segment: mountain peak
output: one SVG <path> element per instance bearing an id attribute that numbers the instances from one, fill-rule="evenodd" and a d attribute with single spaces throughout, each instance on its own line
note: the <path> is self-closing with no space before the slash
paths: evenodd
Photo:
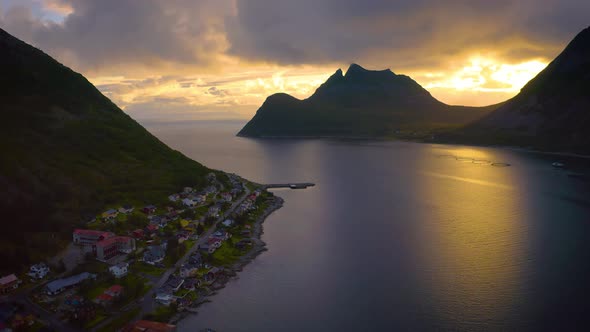
<path id="1" fill-rule="evenodd" d="M 352 63 L 349 67 L 345 75 L 343 75 L 347 78 L 354 77 L 362 76 L 360 77 L 365 77 L 372 74 L 377 74 L 391 76 L 391 77 L 396 76 L 390 69 L 378 70 L 369 70 L 355 63 Z"/>

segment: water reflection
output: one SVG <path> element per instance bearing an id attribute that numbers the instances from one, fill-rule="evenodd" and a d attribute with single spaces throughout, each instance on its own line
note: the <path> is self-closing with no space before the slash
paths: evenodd
<path id="1" fill-rule="evenodd" d="M 439 159 L 434 161 L 432 157 L 441 151 L 438 147 L 423 155 L 426 170 L 436 168 L 438 172 L 423 171 L 424 176 L 418 178 L 423 199 L 428 201 L 433 208 L 425 215 L 422 225 L 422 246 L 424 277 L 432 296 L 434 310 L 441 321 L 441 325 L 450 328 L 459 324 L 473 330 L 514 327 L 514 315 L 522 304 L 519 296 L 526 281 L 522 279 L 527 269 L 527 252 L 528 248 L 527 225 L 522 221 L 527 219 L 523 205 L 513 173 L 479 164 L 468 164 Z M 489 160 L 496 160 L 501 157 L 478 149 L 448 148 L 447 153 Z"/>

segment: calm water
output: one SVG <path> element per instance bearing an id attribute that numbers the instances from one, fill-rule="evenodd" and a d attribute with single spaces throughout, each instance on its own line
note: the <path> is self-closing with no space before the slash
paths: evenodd
<path id="1" fill-rule="evenodd" d="M 198 122 L 179 124 L 149 124 L 147 128 L 168 144 L 210 167 L 236 173 L 260 183 L 295 181 L 316 183 L 316 187 L 299 191 L 288 190 L 276 191 L 287 203 L 265 222 L 263 239 L 270 249 L 260 256 L 196 314 L 179 323 L 179 331 L 194 331 L 207 326 L 223 331 L 335 331 L 451 330 L 470 331 L 493 330 L 555 330 L 582 329 L 590 322 L 588 296 L 590 277 L 590 182 L 568 177 L 569 171 L 554 169 L 550 163 L 559 159 L 583 172 L 588 168 L 588 161 L 512 151 L 503 149 L 390 142 L 364 142 L 329 140 L 259 140 L 234 137 L 243 123 Z M 451 158 L 447 155 L 510 163 L 512 167 L 498 167 Z"/>

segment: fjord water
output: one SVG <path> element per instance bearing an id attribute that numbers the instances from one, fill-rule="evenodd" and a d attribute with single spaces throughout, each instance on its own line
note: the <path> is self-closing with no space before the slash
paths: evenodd
<path id="1" fill-rule="evenodd" d="M 146 124 L 147 128 L 167 144 L 210 167 L 232 172 L 259 183 L 299 181 L 316 183 L 315 187 L 304 190 L 279 190 L 274 192 L 285 199 L 285 205 L 265 221 L 263 238 L 269 248 L 206 304 L 200 307 L 199 314 L 190 316 L 179 323 L 179 331 L 194 331 L 207 327 L 222 331 L 338 331 L 449 330 L 470 331 L 493 330 L 566 330 L 587 325 L 588 294 L 590 279 L 590 182 L 567 175 L 587 171 L 587 160 L 521 152 L 504 149 L 394 142 L 330 140 L 271 140 L 240 138 L 234 136 L 244 123 L 238 122 L 189 122 L 185 123 Z M 575 170 L 559 170 L 550 165 L 555 160 L 563 161 Z M 508 167 L 492 166 L 484 161 L 512 164 Z"/>

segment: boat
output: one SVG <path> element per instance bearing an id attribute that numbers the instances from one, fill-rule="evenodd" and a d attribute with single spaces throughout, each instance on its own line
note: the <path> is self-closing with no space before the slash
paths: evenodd
<path id="1" fill-rule="evenodd" d="M 562 163 L 558 162 L 554 162 L 553 161 L 552 166 L 558 168 L 563 168 L 565 165 Z"/>

